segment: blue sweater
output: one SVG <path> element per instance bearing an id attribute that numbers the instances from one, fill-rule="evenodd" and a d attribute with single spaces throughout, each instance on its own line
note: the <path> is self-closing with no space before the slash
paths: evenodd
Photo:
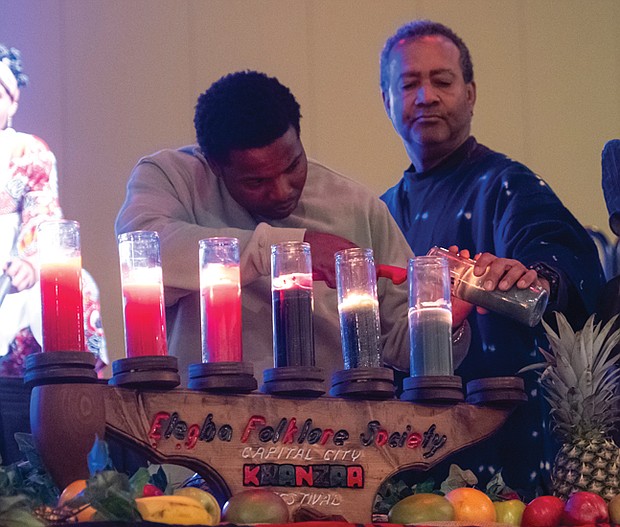
<path id="1" fill-rule="evenodd" d="M 459 149 L 437 166 L 427 171 L 417 173 L 411 166 L 397 185 L 387 191 L 381 198 L 387 205 L 416 255 L 423 255 L 434 245 L 446 247 L 456 245 L 474 254 L 484 252 L 518 260 L 527 266 L 543 262 L 559 274 L 559 285 L 546 310 L 545 320 L 551 321 L 550 313 L 555 310 L 563 311 L 575 328 L 580 328 L 594 308 L 603 282 L 603 276 L 595 247 L 585 230 L 565 207 L 545 182 L 523 165 L 485 147 L 470 137 Z M 524 375 L 529 401 L 518 408 L 497 435 L 447 460 L 474 471 L 483 485 L 500 468 L 508 486 L 531 492 L 539 485 L 546 486 L 550 465 L 555 447 L 548 433 L 549 425 L 543 416 L 548 416 L 536 381 L 537 373 Z M 542 327 L 530 328 L 496 314 L 478 315 L 474 310 L 469 318 L 472 329 L 472 342 L 467 356 L 456 372 L 465 382 L 484 377 L 515 375 L 521 367 L 542 360 L 537 351 L 539 346 L 547 347 Z"/>

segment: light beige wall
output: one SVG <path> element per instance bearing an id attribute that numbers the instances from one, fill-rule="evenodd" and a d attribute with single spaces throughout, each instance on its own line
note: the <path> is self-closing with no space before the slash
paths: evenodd
<path id="1" fill-rule="evenodd" d="M 124 196 L 124 186 L 132 166 L 141 155 L 166 147 L 193 142 L 192 112 L 197 95 L 222 74 L 244 68 L 258 69 L 279 77 L 296 95 L 303 109 L 302 135 L 309 154 L 366 184 L 379 193 L 397 181 L 408 160 L 384 113 L 378 87 L 378 56 L 385 38 L 402 22 L 418 17 L 434 18 L 451 26 L 467 41 L 473 55 L 478 94 L 473 130 L 480 141 L 525 163 L 545 178 L 582 223 L 607 229 L 607 217 L 600 187 L 600 153 L 605 140 L 620 136 L 620 3 L 616 0 L 60 0 L 0 0 L 0 41 L 21 48 L 32 85 L 24 91 L 15 127 L 41 135 L 58 155 L 62 201 L 66 214 L 82 223 L 84 263 L 101 286 L 104 323 L 113 360 L 123 356 L 122 312 L 113 221 Z"/>

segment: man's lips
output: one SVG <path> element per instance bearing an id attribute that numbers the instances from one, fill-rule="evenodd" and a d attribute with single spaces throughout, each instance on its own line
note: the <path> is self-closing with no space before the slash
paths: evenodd
<path id="1" fill-rule="evenodd" d="M 292 212 L 296 207 L 298 202 L 299 201 L 295 199 L 285 203 L 280 204 L 274 207 L 273 206 L 273 210 L 278 212 L 281 213 Z"/>
<path id="2" fill-rule="evenodd" d="M 433 114 L 425 114 L 423 115 L 419 115 L 414 118 L 414 122 L 420 122 L 418 121 L 427 122 L 432 122 L 444 119 L 441 115 Z"/>

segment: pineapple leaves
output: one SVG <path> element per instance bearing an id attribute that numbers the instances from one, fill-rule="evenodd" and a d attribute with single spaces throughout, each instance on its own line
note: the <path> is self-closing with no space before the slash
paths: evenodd
<path id="1" fill-rule="evenodd" d="M 543 389 L 544 398 L 550 403 L 554 432 L 566 439 L 580 435 L 607 435 L 617 422 L 619 417 L 616 411 L 620 398 L 617 388 L 620 381 L 620 369 L 617 365 L 618 355 L 616 348 L 620 342 L 620 329 L 612 331 L 617 315 L 605 324 L 595 323 L 595 315 L 591 316 L 580 331 L 575 332 L 563 314 L 556 311 L 557 333 L 546 322 L 542 321 L 550 347 L 550 351 L 540 350 L 545 362 L 523 368 L 521 372 L 544 368 L 539 377 L 539 383 Z"/>

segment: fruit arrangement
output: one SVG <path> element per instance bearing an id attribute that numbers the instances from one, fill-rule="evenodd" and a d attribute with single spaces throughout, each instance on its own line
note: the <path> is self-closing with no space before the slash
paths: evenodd
<path id="1" fill-rule="evenodd" d="M 466 522 L 470 525 L 493 522 L 520 527 L 607 527 L 620 523 L 620 496 L 615 497 L 608 504 L 600 495 L 585 491 L 579 491 L 573 494 L 565 501 L 555 496 L 539 496 L 526 504 L 517 498 L 493 502 L 489 496 L 480 490 L 470 487 L 456 488 L 445 495 L 426 493 L 414 494 L 396 503 L 390 510 L 388 518 L 391 523 L 406 524 L 417 524 L 433 521 L 449 521 Z"/>
<path id="2" fill-rule="evenodd" d="M 5 467 L 0 465 L 0 527 L 44 527 L 61 524 L 98 521 L 138 522 L 145 521 L 165 524 L 214 526 L 221 522 L 256 523 L 283 523 L 289 520 L 288 507 L 278 495 L 267 490 L 253 489 L 235 495 L 225 504 L 223 512 L 215 497 L 207 491 L 194 486 L 184 486 L 176 488 L 169 484 L 167 475 L 162 467 L 141 468 L 131 477 L 112 469 L 106 443 L 97 439 L 88 457 L 88 462 L 92 477 L 73 481 L 60 493 L 45 470 L 28 434 L 19 434 L 20 450 L 27 455 L 27 461 Z"/>
<path id="3" fill-rule="evenodd" d="M 540 496 L 525 504 L 502 485 L 504 481 L 495 482 L 500 491 L 486 493 L 471 487 L 445 488 L 443 483 L 441 495 L 424 493 L 414 494 L 399 501 L 389 510 L 388 519 L 396 523 L 406 523 L 442 520 L 447 521 L 455 520 L 475 523 L 493 521 L 523 527 L 603 527 L 620 524 L 620 451 L 609 434 L 620 420 L 616 410 L 620 377 L 615 348 L 620 342 L 620 331 L 612 331 L 616 316 L 605 325 L 595 323 L 594 315 L 589 318 L 582 330 L 575 333 L 562 313 L 556 313 L 557 333 L 544 321 L 542 322 L 551 348 L 549 352 L 541 349 L 545 362 L 521 370 L 542 369 L 539 382 L 551 407 L 553 429 L 562 443 L 552 468 L 552 483 L 554 496 Z M 456 473 L 465 485 L 475 485 L 475 475 L 465 473 L 456 467 Z"/>

